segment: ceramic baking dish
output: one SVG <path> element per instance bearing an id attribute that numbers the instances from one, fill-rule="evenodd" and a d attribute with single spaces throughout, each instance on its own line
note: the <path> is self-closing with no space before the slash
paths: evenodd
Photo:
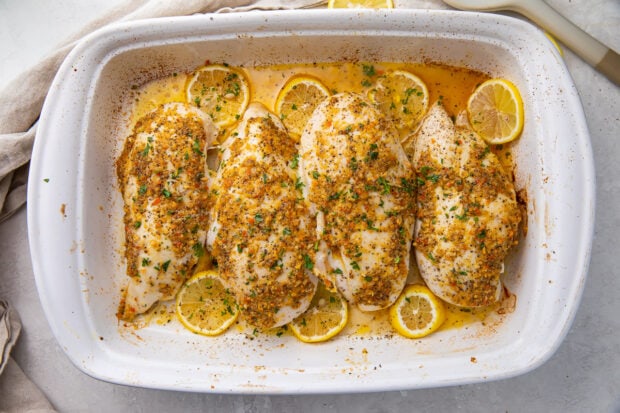
<path id="1" fill-rule="evenodd" d="M 588 268 L 593 230 L 595 187 L 590 141 L 578 95 L 559 53 L 536 27 L 517 19 L 493 14 L 398 9 L 382 11 L 322 10 L 205 15 L 124 23 L 100 30 L 78 44 L 61 67 L 45 102 L 31 164 L 28 209 L 30 247 L 37 286 L 44 311 L 57 340 L 72 362 L 85 373 L 103 380 L 135 386 L 220 393 L 321 393 L 382 391 L 462 384 L 505 378 L 533 370 L 552 355 L 566 335 L 577 309 Z M 422 340 L 409 340 L 396 335 L 342 335 L 323 344 L 307 345 L 290 336 L 260 336 L 252 340 L 234 330 L 215 338 L 197 336 L 184 329 L 176 320 L 135 330 L 123 327 L 114 316 L 119 300 L 119 280 L 125 270 L 122 258 L 122 203 L 113 168 L 126 133 L 128 91 L 151 79 L 195 68 L 208 60 L 236 65 L 251 66 L 296 62 L 362 61 L 420 62 L 431 61 L 479 69 L 495 77 L 509 78 L 519 87 L 525 102 L 526 127 L 513 149 L 517 187 L 527 192 L 528 233 L 507 264 L 505 283 L 517 297 L 516 309 L 497 323 L 477 323 L 464 328 L 443 330 Z"/>

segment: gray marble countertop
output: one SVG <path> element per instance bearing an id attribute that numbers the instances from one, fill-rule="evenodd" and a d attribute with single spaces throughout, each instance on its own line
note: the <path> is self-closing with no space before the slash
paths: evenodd
<path id="1" fill-rule="evenodd" d="M 57 343 L 47 323 L 37 295 L 29 253 L 25 208 L 0 226 L 0 296 L 9 300 L 16 308 L 23 322 L 22 334 L 12 355 L 25 372 L 40 388 L 59 411 L 129 411 L 316 412 L 403 412 L 407 411 L 510 412 L 522 411 L 533 412 L 620 412 L 620 278 L 618 251 L 620 216 L 620 89 L 565 49 L 565 60 L 580 94 L 591 136 L 597 180 L 596 219 L 591 264 L 582 300 L 571 329 L 560 347 L 550 360 L 536 370 L 515 378 L 492 382 L 443 388 L 364 394 L 284 396 L 247 396 L 213 395 L 154 390 L 114 385 L 91 378 L 73 366 Z M 0 87 L 22 70 L 35 62 L 88 19 L 92 19 L 121 0 L 56 0 L 52 2 L 41 0 L 0 1 Z M 620 50 L 620 0 L 547 0 L 550 4 L 582 28 L 616 50 Z"/>

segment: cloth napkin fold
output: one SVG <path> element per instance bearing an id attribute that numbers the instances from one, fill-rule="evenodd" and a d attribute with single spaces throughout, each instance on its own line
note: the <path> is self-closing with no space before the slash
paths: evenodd
<path id="1" fill-rule="evenodd" d="M 10 307 L 7 301 L 3 300 L 0 300 L 0 373 L 1 375 L 8 362 L 10 351 L 16 342 L 21 329 L 21 324 L 17 315 Z"/>
<path id="2" fill-rule="evenodd" d="M 21 324 L 19 318 L 6 301 L 0 299 L 0 412 L 24 412 L 24 411 L 41 413 L 54 411 L 53 407 L 37 387 L 27 377 L 18 365 L 9 355 L 11 349 L 15 344 L 21 329 Z"/>

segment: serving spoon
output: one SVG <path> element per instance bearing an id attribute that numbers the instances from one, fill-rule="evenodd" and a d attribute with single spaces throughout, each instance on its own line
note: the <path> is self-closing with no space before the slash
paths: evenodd
<path id="1" fill-rule="evenodd" d="M 530 19 L 559 40 L 585 61 L 607 77 L 612 82 L 620 87 L 620 55 L 582 30 L 564 17 L 542 0 L 442 0 L 456 9 L 478 11 L 494 11 L 507 10 L 519 13 Z"/>

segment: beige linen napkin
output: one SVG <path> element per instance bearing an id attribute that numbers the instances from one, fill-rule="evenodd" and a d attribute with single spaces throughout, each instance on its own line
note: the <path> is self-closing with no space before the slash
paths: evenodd
<path id="1" fill-rule="evenodd" d="M 30 381 L 17 364 L 9 355 L 11 349 L 15 344 L 21 328 L 21 324 L 17 315 L 5 300 L 0 300 L 0 412 L 24 412 L 24 411 L 41 413 L 46 412 L 54 412 L 53 408 L 38 388 Z"/>
<path id="2" fill-rule="evenodd" d="M 0 300 L 0 412 L 35 412 L 39 413 L 48 412 L 53 412 L 54 409 L 41 392 L 27 377 L 18 365 L 9 355 L 11 349 L 15 344 L 21 328 L 21 324 L 16 314 L 5 300 Z"/>
<path id="3" fill-rule="evenodd" d="M 10 351 L 16 342 L 21 329 L 21 324 L 17 315 L 5 300 L 0 300 L 0 376 L 8 362 Z"/>

